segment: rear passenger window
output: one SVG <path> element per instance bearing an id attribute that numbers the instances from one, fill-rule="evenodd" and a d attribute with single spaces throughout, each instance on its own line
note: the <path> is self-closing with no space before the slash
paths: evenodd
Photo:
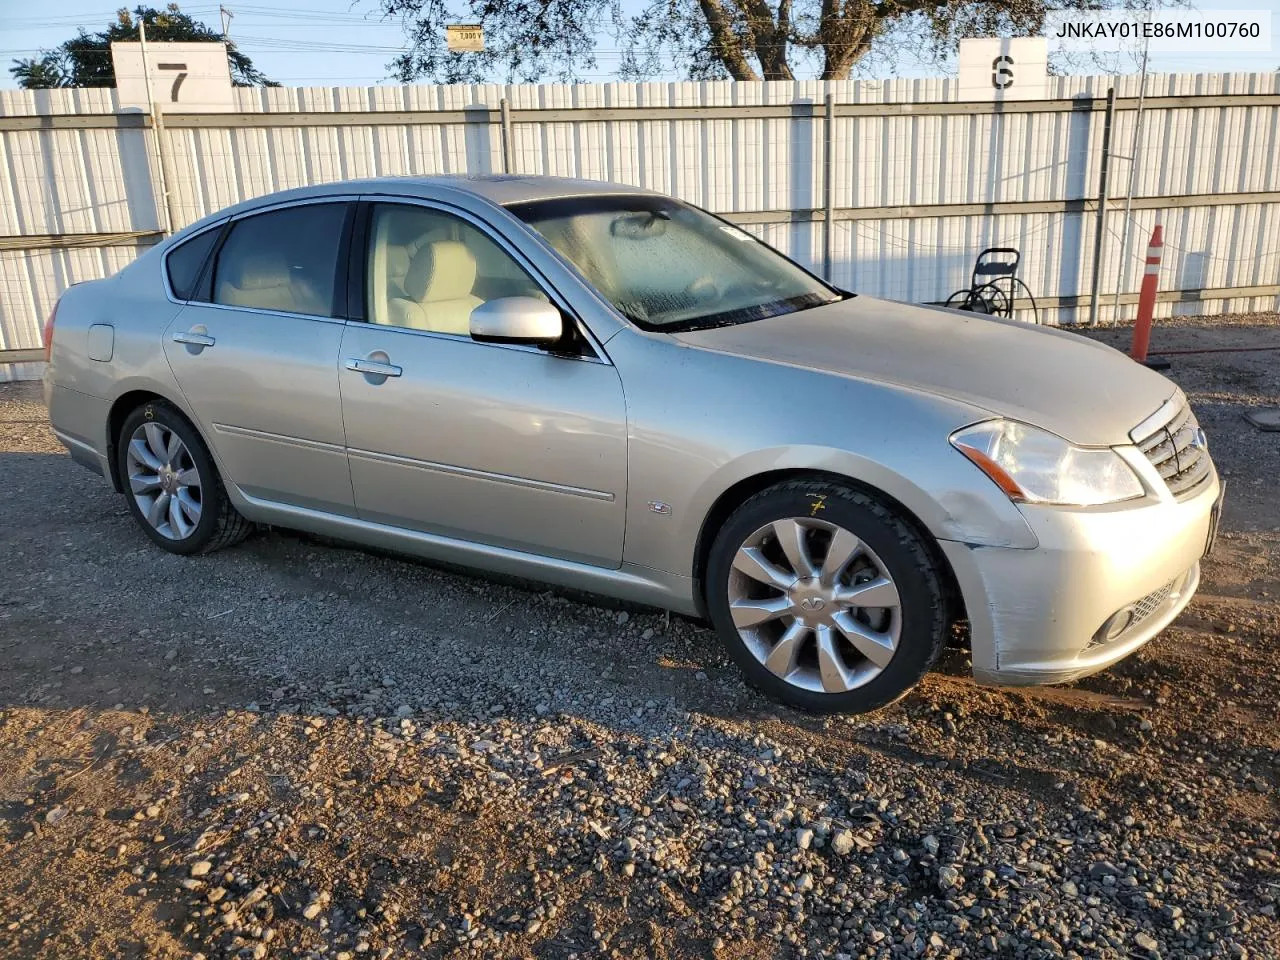
<path id="1" fill-rule="evenodd" d="M 219 304 L 327 317 L 342 316 L 346 304 L 337 304 L 339 252 L 348 205 L 344 203 L 320 203 L 290 207 L 245 218 L 234 223 L 218 255 L 213 286 L 213 301 Z"/>
<path id="2" fill-rule="evenodd" d="M 188 300 L 193 297 L 205 262 L 220 232 L 220 228 L 213 228 L 197 235 L 181 243 L 168 254 L 166 261 L 170 286 L 175 297 L 180 300 Z"/>

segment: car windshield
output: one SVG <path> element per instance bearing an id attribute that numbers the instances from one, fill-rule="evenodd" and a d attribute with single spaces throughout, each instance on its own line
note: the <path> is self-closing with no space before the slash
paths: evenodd
<path id="1" fill-rule="evenodd" d="M 645 329 L 671 331 L 697 329 L 768 318 L 839 300 L 842 295 L 746 232 L 695 207 L 661 196 L 610 196 L 606 195 L 530 202 L 511 206 L 510 210 L 537 231 L 628 319 Z"/>

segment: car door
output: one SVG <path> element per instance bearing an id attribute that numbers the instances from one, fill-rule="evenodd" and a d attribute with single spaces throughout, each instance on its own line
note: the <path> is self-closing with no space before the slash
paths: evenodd
<path id="1" fill-rule="evenodd" d="M 164 351 L 192 411 L 230 479 L 250 497 L 354 516 L 354 502 L 346 456 L 337 370 L 346 305 L 346 265 L 353 200 L 327 200 L 295 203 L 238 217 L 228 224 L 196 295 L 177 315 L 164 335 Z"/>
<path id="2" fill-rule="evenodd" d="M 560 304 L 511 245 L 471 217 L 429 204 L 369 203 L 364 256 L 365 322 L 348 322 L 342 343 L 341 390 L 352 482 L 361 519 L 614 568 L 621 564 L 626 488 L 626 415 L 621 380 L 602 352 L 583 339 L 577 354 L 555 353 L 529 346 L 475 342 L 467 334 L 470 310 L 489 299 L 513 295 L 538 296 Z"/>

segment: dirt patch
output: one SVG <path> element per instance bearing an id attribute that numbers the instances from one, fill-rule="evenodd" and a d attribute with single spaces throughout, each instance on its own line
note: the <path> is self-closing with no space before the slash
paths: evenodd
<path id="1" fill-rule="evenodd" d="M 1223 532 L 1193 605 L 1159 638 L 1116 668 L 1067 688 L 1003 691 L 975 686 L 958 650 L 904 702 L 871 717 L 818 719 L 775 707 L 746 688 L 706 628 L 652 611 L 610 608 L 279 532 L 207 558 L 179 559 L 153 549 L 103 482 L 71 463 L 49 431 L 35 385 L 0 385 L 0 837 L 0 956 L 20 958 L 361 957 L 715 958 L 927 956 L 1112 957 L 1277 956 L 1280 604 L 1280 435 L 1257 432 L 1241 418 L 1245 408 L 1280 405 L 1278 353 L 1178 354 L 1172 375 L 1190 395 L 1229 487 Z M 1268 345 L 1279 330 L 1269 317 L 1245 325 L 1162 324 L 1153 340 L 1159 350 Z M 1125 341 L 1127 331 L 1097 331 L 1101 340 Z"/>

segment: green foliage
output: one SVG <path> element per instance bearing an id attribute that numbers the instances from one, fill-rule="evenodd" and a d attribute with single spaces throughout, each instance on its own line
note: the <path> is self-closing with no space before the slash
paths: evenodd
<path id="1" fill-rule="evenodd" d="M 402 83 L 424 78 L 447 82 L 574 80 L 596 65 L 596 43 L 602 32 L 611 32 L 622 58 L 617 72 L 624 80 L 646 80 L 677 70 L 692 79 L 791 80 L 801 75 L 830 79 L 847 79 L 855 68 L 875 62 L 889 63 L 909 49 L 916 59 L 946 58 L 963 36 L 1033 36 L 1042 29 L 1046 12 L 1057 9 L 1162 5 L 1186 0 L 640 0 L 623 6 L 624 0 L 373 0 L 385 16 L 403 22 L 410 48 L 389 66 Z M 479 23 L 484 29 L 486 50 L 478 53 L 450 53 L 445 46 L 445 26 L 458 23 Z"/>
<path id="2" fill-rule="evenodd" d="M 56 87 L 115 87 L 115 81 L 109 46 L 113 42 L 133 42 L 139 39 L 139 21 L 145 22 L 148 42 L 222 42 L 222 33 L 181 12 L 177 3 L 171 3 L 162 10 L 140 6 L 133 11 L 122 8 L 117 11 L 116 19 L 105 30 L 91 34 L 83 28 L 73 37 L 52 50 L 43 50 L 38 57 L 14 61 L 10 71 L 21 87 L 29 89 Z M 238 51 L 233 43 L 227 40 L 227 52 L 232 81 L 236 86 L 278 86 L 256 69 L 249 57 Z"/>
<path id="3" fill-rule="evenodd" d="M 425 76 L 446 83 L 474 82 L 501 72 L 512 82 L 570 81 L 583 70 L 595 68 L 594 43 L 616 0 L 432 0 L 377 0 L 385 16 L 403 21 L 411 48 L 388 65 L 395 77 L 405 84 Z M 461 54 L 448 52 L 445 45 L 445 25 L 461 23 L 481 23 L 485 29 L 485 51 Z"/>

